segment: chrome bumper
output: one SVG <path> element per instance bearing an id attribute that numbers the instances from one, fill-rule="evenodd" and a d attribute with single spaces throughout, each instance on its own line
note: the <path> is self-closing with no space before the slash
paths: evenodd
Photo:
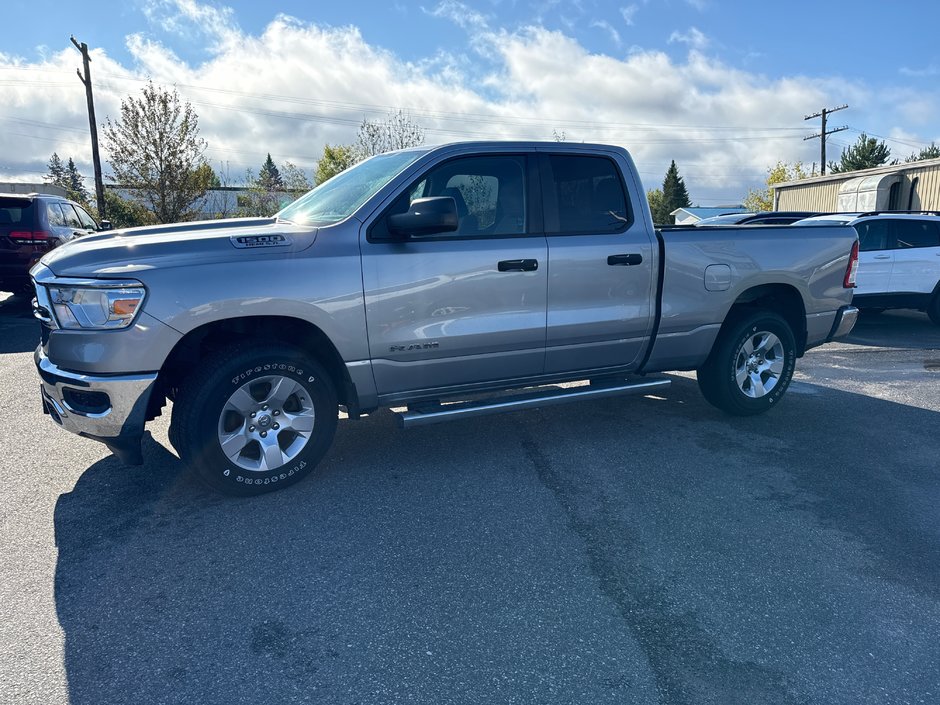
<path id="1" fill-rule="evenodd" d="M 853 328 L 857 320 L 859 313 L 859 308 L 850 305 L 840 308 L 837 314 L 830 333 L 827 339 L 827 342 L 837 338 L 845 336 L 849 334 Z"/>
<path id="2" fill-rule="evenodd" d="M 126 464 L 140 464 L 140 439 L 143 433 L 148 403 L 158 373 L 106 376 L 90 375 L 61 370 L 46 357 L 40 347 L 34 352 L 34 360 L 41 379 L 41 393 L 44 409 L 58 425 L 76 434 L 103 442 Z"/>

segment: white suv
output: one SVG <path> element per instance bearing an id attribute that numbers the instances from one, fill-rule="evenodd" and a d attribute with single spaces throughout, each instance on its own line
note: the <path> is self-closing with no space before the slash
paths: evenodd
<path id="1" fill-rule="evenodd" d="M 836 221 L 852 225 L 859 234 L 859 266 L 853 304 L 863 309 L 911 308 L 926 312 L 935 324 L 940 325 L 940 213 L 879 212 L 875 213 L 841 213 L 804 219 L 794 225 L 832 224 Z"/>

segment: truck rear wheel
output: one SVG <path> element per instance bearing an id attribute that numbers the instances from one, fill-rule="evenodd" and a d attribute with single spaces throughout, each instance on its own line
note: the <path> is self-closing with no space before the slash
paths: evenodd
<path id="1" fill-rule="evenodd" d="M 796 352 L 795 339 L 789 326 L 783 318 L 771 312 L 756 312 L 737 319 L 724 327 L 707 361 L 697 372 L 698 384 L 706 400 L 726 413 L 742 416 L 753 415 L 765 412 L 777 403 L 788 388 L 795 368 Z"/>
<path id="2" fill-rule="evenodd" d="M 173 412 L 170 437 L 184 463 L 212 488 L 227 494 L 244 496 L 265 493 L 294 483 L 311 473 L 331 445 L 337 423 L 338 403 L 334 385 L 325 370 L 316 362 L 288 346 L 250 345 L 219 352 L 202 360 L 196 370 L 181 384 Z"/>

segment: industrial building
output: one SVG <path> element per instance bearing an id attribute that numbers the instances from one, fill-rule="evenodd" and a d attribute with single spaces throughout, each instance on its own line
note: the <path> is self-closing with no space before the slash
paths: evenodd
<path id="1" fill-rule="evenodd" d="M 778 184 L 774 186 L 774 210 L 830 212 L 862 212 L 880 210 L 940 210 L 940 159 L 932 159 L 850 172 L 831 174 Z"/>

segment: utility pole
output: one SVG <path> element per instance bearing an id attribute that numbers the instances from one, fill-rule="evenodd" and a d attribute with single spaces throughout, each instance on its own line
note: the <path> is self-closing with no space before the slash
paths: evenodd
<path id="1" fill-rule="evenodd" d="M 82 54 L 83 60 L 84 75 L 79 69 L 75 70 L 85 87 L 90 130 L 94 171 L 96 197 L 99 221 L 106 219 L 104 192 L 99 153 L 98 140 L 90 70 L 90 60 L 87 44 L 83 42 L 79 43 L 74 36 L 70 36 L 71 41 Z"/>
<path id="2" fill-rule="evenodd" d="M 827 135 L 842 131 L 849 129 L 847 125 L 827 131 L 826 127 L 827 123 L 827 115 L 836 111 L 848 108 L 847 104 L 834 108 L 824 108 L 818 113 L 806 116 L 803 120 L 809 120 L 817 117 L 821 117 L 821 132 L 804 138 L 804 141 L 818 137 L 821 138 L 821 161 L 820 172 L 823 176 L 826 172 L 826 139 Z"/>

